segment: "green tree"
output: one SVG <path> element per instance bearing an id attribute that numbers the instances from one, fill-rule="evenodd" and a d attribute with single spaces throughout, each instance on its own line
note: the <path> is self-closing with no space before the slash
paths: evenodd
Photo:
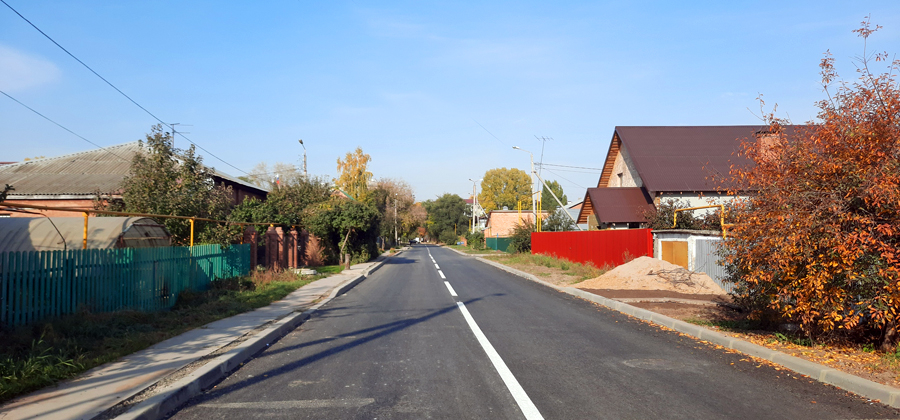
<path id="1" fill-rule="evenodd" d="M 526 172 L 516 168 L 497 168 L 486 171 L 481 184 L 481 192 L 478 196 L 479 202 L 486 212 L 501 209 L 505 206 L 515 210 L 520 202 L 521 208 L 530 210 L 532 206 L 531 193 L 531 179 Z"/>
<path id="2" fill-rule="evenodd" d="M 366 201 L 366 195 L 368 191 L 368 185 L 374 175 L 368 171 L 367 166 L 371 160 L 370 156 L 364 153 L 361 147 L 357 147 L 355 151 L 347 153 L 344 160 L 337 159 L 337 168 L 339 175 L 334 181 L 336 187 L 347 193 L 353 198 L 360 201 Z"/>
<path id="3" fill-rule="evenodd" d="M 522 223 L 516 225 L 513 230 L 507 250 L 507 252 L 514 253 L 523 253 L 531 251 L 531 235 L 534 230 L 534 224 L 529 220 L 527 220 Z"/>
<path id="4" fill-rule="evenodd" d="M 558 207 L 547 219 L 542 222 L 542 230 L 545 231 L 556 231 L 555 232 L 576 230 L 577 227 L 575 223 L 569 216 L 566 209 Z"/>
<path id="5" fill-rule="evenodd" d="M 155 125 L 141 144 L 146 146 L 148 152 L 136 154 L 133 159 L 129 174 L 124 178 L 121 208 L 128 212 L 183 216 L 224 220 L 232 208 L 232 188 L 214 184 L 213 171 L 202 164 L 202 158 L 196 155 L 194 145 L 186 150 L 174 149 L 172 134 L 162 131 L 161 125 Z M 229 243 L 237 230 L 222 229 L 216 223 L 197 221 L 195 225 L 195 242 Z M 172 235 L 175 243 L 184 245 L 190 242 L 190 222 L 182 219 L 163 219 L 163 223 Z"/>
<path id="6" fill-rule="evenodd" d="M 305 226 L 309 213 L 307 209 L 316 204 L 328 201 L 331 197 L 332 187 L 329 181 L 321 177 L 298 178 L 293 182 L 283 184 L 269 193 L 265 202 L 253 198 L 245 200 L 234 208 L 230 215 L 229 220 L 240 222 L 273 223 L 288 226 Z"/>
<path id="7" fill-rule="evenodd" d="M 423 204 L 427 212 L 427 229 L 430 237 L 436 239 L 444 241 L 452 235 L 454 238 L 468 230 L 469 219 L 466 215 L 466 201 L 456 194 L 447 193 L 435 200 L 427 200 Z M 451 243 L 455 243 L 454 239 Z"/>
<path id="8" fill-rule="evenodd" d="M 548 184 L 543 186 L 541 196 L 541 210 L 553 212 L 560 206 L 554 198 L 550 191 L 552 191 L 559 199 L 563 205 L 567 205 L 568 203 L 562 187 L 556 180 L 550 180 L 545 183 Z M 549 185 L 550 189 L 547 188 Z"/>
<path id="9" fill-rule="evenodd" d="M 371 205 L 354 200 L 340 199 L 332 199 L 326 202 L 320 203 L 309 209 L 310 216 L 308 222 L 310 232 L 325 241 L 327 255 L 332 262 L 337 255 L 339 261 L 343 261 L 345 255 L 351 255 L 353 262 L 364 262 L 378 255 L 376 240 L 378 235 L 379 215 L 378 211 Z"/>

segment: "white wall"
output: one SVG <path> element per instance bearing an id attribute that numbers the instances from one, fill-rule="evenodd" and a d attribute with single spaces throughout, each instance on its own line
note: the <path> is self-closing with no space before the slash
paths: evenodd
<path id="1" fill-rule="evenodd" d="M 608 182 L 607 187 L 640 187 L 643 185 L 640 177 L 634 167 L 634 165 L 623 145 L 622 145 L 614 163 L 613 169 Z M 618 174 L 622 174 L 621 183 Z"/>

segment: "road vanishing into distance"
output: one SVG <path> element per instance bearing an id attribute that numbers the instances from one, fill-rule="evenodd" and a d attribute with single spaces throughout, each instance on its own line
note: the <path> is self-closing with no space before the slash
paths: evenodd
<path id="1" fill-rule="evenodd" d="M 169 416 L 173 419 L 281 419 L 684 419 L 817 419 L 900 418 L 897 411 L 786 371 L 752 361 L 743 354 L 728 352 L 508 273 L 445 248 L 420 244 L 390 259 L 358 286 L 322 307 L 312 318 L 246 363 L 212 389 L 197 396 Z"/>

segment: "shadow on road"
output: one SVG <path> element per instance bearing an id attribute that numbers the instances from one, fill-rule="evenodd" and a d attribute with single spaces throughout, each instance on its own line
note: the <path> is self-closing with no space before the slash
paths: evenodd
<path id="1" fill-rule="evenodd" d="M 218 388 L 205 394 L 200 395 L 186 406 L 191 406 L 220 397 L 253 385 L 265 380 L 269 380 L 325 358 L 367 343 L 371 341 L 405 329 L 452 311 L 457 310 L 458 306 L 454 305 L 440 309 L 423 316 L 399 320 L 368 328 L 358 330 L 336 336 L 299 344 L 271 351 L 267 351 L 257 357 L 259 360 L 282 352 L 295 350 L 348 337 L 352 337 L 362 334 L 371 334 L 332 348 L 326 349 L 270 370 L 264 374 L 245 379 L 233 384 Z M 477 298 L 462 302 L 468 305 L 484 298 Z"/>

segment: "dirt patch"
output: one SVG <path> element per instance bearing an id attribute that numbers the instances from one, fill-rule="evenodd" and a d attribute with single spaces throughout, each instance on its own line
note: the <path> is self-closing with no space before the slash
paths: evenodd
<path id="1" fill-rule="evenodd" d="M 833 345 L 801 345 L 791 341 L 790 337 L 775 331 L 755 330 L 737 330 L 718 326 L 747 320 L 747 314 L 726 305 L 701 305 L 667 302 L 628 302 L 628 304 L 673 318 L 702 325 L 706 328 L 715 330 L 725 335 L 737 338 L 813 362 L 822 364 L 853 375 L 889 386 L 900 388 L 900 364 L 881 354 L 851 346 Z M 647 291 L 603 290 L 585 290 L 605 297 L 622 300 L 637 297 L 635 292 L 644 293 L 647 298 L 651 298 Z"/>
<path id="2" fill-rule="evenodd" d="M 668 300 L 675 302 L 686 300 L 700 302 L 708 302 L 713 304 L 732 305 L 732 301 L 731 297 L 727 295 L 707 294 L 691 294 L 681 293 L 663 290 L 629 290 L 607 289 L 589 289 L 581 288 L 585 291 L 609 298 L 623 301 L 632 302 L 646 301 L 649 302 L 664 302 Z"/>
<path id="3" fill-rule="evenodd" d="M 668 262 L 649 257 L 640 257 L 630 262 L 619 266 L 596 278 L 585 281 L 575 286 L 582 289 L 650 290 L 659 290 L 690 294 L 717 295 L 726 295 L 725 291 L 720 287 L 705 273 L 692 272 Z"/>
<path id="4" fill-rule="evenodd" d="M 564 272 L 560 268 L 539 266 L 530 264 L 514 264 L 504 261 L 503 264 L 509 267 L 532 274 L 547 282 L 557 286 L 568 286 L 580 281 L 580 278 L 572 274 Z"/>

